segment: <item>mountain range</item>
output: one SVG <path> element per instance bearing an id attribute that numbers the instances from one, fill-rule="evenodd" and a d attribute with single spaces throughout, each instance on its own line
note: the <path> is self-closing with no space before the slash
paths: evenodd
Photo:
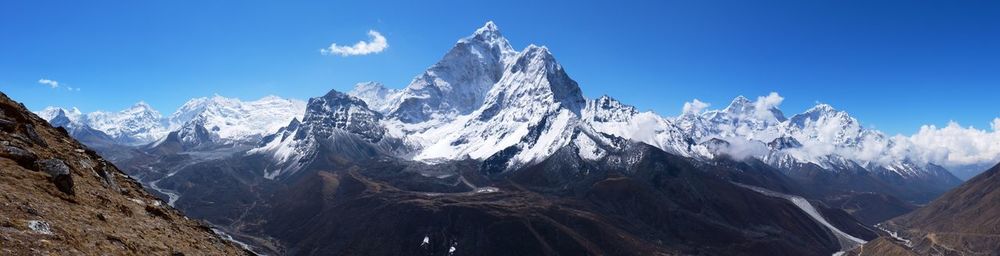
<path id="1" fill-rule="evenodd" d="M 778 107 L 782 98 L 775 93 L 752 100 L 739 95 L 724 109 L 702 111 L 697 108 L 672 118 L 639 109 L 608 96 L 588 99 L 548 47 L 532 45 L 516 51 L 494 23 L 490 22 L 459 41 L 442 58 L 401 89 L 391 89 L 378 82 L 359 83 L 349 92 L 332 91 L 304 102 L 271 96 L 248 102 L 218 96 L 191 100 L 167 118 L 142 102 L 122 112 L 81 114 L 77 109 L 47 108 L 37 114 L 103 154 L 186 214 L 209 221 L 264 251 L 292 254 L 397 254 L 448 255 L 456 251 L 478 254 L 687 254 L 827 255 L 856 248 L 879 234 L 872 225 L 906 213 L 962 183 L 940 164 L 910 157 L 911 145 L 864 126 L 848 113 L 823 103 L 788 118 Z M 387 245 L 357 237 L 367 234 L 405 243 Z"/>

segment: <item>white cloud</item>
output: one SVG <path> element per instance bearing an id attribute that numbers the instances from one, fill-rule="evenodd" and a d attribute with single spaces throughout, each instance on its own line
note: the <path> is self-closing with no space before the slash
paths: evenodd
<path id="1" fill-rule="evenodd" d="M 59 82 L 57 81 L 43 78 L 38 80 L 38 83 L 44 85 L 48 86 L 52 88 L 56 88 L 59 87 Z"/>
<path id="2" fill-rule="evenodd" d="M 711 105 L 708 103 L 703 102 L 697 99 L 692 100 L 694 101 L 684 103 L 682 111 L 682 114 L 690 114 L 694 115 L 699 114 L 705 109 Z"/>
<path id="3" fill-rule="evenodd" d="M 770 109 L 776 109 L 782 102 L 784 98 L 775 92 L 771 92 L 768 96 L 762 96 L 758 97 L 754 104 L 755 110 L 757 117 L 763 119 L 768 120 L 776 118 Z"/>
<path id="4" fill-rule="evenodd" d="M 939 128 L 933 125 L 923 125 L 916 134 L 906 138 L 911 147 L 910 152 L 911 156 L 920 160 L 940 164 L 946 167 L 954 167 L 966 165 L 979 165 L 986 164 L 991 165 L 1000 162 L 1000 118 L 995 118 L 991 124 L 993 131 L 971 127 L 964 128 L 955 122 L 950 122 L 947 126 Z"/>
<path id="5" fill-rule="evenodd" d="M 386 38 L 376 31 L 370 30 L 368 34 L 371 39 L 370 41 L 360 41 L 351 46 L 345 46 L 334 43 L 327 48 L 321 49 L 320 52 L 324 55 L 336 55 L 345 56 L 366 55 L 381 52 L 387 48 L 388 44 Z"/>

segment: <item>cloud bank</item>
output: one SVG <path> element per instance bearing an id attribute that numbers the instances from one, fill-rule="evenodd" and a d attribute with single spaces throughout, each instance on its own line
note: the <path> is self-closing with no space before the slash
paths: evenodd
<path id="1" fill-rule="evenodd" d="M 350 56 L 365 55 L 379 53 L 386 49 L 388 46 L 387 39 L 378 32 L 371 29 L 368 34 L 371 39 L 370 41 L 360 41 L 351 46 L 344 46 L 333 43 L 329 47 L 319 50 L 324 55 L 331 55 Z"/>
<path id="2" fill-rule="evenodd" d="M 962 127 L 956 122 L 951 122 L 944 127 L 939 128 L 933 125 L 923 125 L 917 133 L 906 138 L 914 149 L 914 157 L 924 161 L 941 164 L 947 167 L 957 167 L 967 165 L 993 165 L 1000 161 L 1000 118 L 994 118 L 991 125 L 992 131 L 971 127 Z"/>

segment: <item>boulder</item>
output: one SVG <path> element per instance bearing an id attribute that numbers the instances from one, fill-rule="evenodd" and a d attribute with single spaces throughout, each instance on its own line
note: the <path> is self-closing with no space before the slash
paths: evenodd
<path id="1" fill-rule="evenodd" d="M 73 186 L 74 186 L 70 168 L 66 165 L 64 161 L 57 159 L 48 159 L 36 162 L 40 170 L 45 172 L 50 175 L 52 181 L 60 191 L 70 195 L 74 195 Z"/>
<path id="2" fill-rule="evenodd" d="M 23 167 L 30 169 L 32 163 L 33 163 L 37 160 L 37 156 L 33 153 L 24 149 L 15 146 L 7 145 L 2 145 L 0 148 L 0 157 L 7 158 L 13 160 Z"/>

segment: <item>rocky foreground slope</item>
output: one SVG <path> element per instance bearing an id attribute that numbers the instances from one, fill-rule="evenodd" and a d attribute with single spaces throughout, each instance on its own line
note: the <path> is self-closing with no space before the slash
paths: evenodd
<path id="1" fill-rule="evenodd" d="M 128 177 L 117 168 L 69 136 L 65 129 L 52 127 L 46 122 L 0 92 L 0 255 L 240 255 L 246 252 L 215 234 L 210 227 L 189 219 L 143 190 L 140 184 Z"/>

